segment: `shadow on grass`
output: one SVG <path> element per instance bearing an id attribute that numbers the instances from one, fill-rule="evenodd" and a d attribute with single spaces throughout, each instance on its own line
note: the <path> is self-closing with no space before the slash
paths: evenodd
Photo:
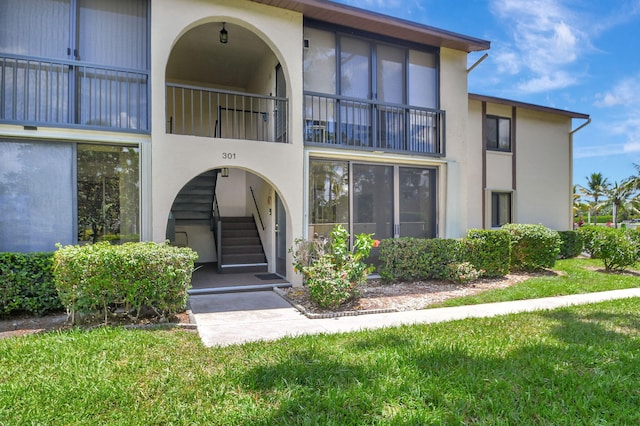
<path id="1" fill-rule="evenodd" d="M 513 424 L 534 423 L 610 423 L 639 424 L 640 416 L 637 407 L 640 402 L 640 377 L 639 341 L 640 321 L 634 314 L 608 310 L 586 311 L 569 308 L 555 311 L 433 326 L 404 327 L 374 332 L 364 332 L 337 338 L 329 336 L 306 340 L 309 347 L 292 350 L 274 364 L 255 366 L 242 377 L 240 385 L 268 399 L 277 397 L 277 407 L 268 418 L 253 419 L 259 424 L 366 424 L 377 423 L 406 424 L 451 423 Z M 527 333 L 530 321 L 535 331 Z"/>

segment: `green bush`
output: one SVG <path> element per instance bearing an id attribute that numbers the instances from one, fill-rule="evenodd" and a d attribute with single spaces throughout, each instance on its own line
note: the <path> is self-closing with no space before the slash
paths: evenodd
<path id="1" fill-rule="evenodd" d="M 91 314 L 101 310 L 107 323 L 109 311 L 120 305 L 125 311 L 139 317 L 143 308 L 151 309 L 157 315 L 166 316 L 179 312 L 185 308 L 194 264 L 197 254 L 188 248 L 173 247 L 166 244 L 146 243 L 127 243 L 120 245 L 111 245 L 105 242 L 90 245 L 59 247 L 54 256 L 54 274 L 56 285 L 60 299 L 75 321 L 75 313 Z"/>
<path id="2" fill-rule="evenodd" d="M 481 276 L 494 277 L 500 277 L 509 273 L 510 269 L 511 241 L 511 234 L 505 230 L 492 230 L 472 229 L 467 232 L 466 238 L 463 240 L 464 252 L 463 256 L 464 260 L 470 262 L 478 270 L 483 271 Z"/>
<path id="3" fill-rule="evenodd" d="M 0 315 L 8 315 L 15 312 L 23 312 L 31 314 L 41 315 L 48 312 L 62 309 L 62 305 L 58 297 L 52 274 L 53 258 L 53 253 L 17 253 L 5 252 L 0 254 Z"/>
<path id="4" fill-rule="evenodd" d="M 578 234 L 582 236 L 583 242 L 583 250 L 589 254 L 592 258 L 596 258 L 593 253 L 593 242 L 598 231 L 604 227 L 584 225 L 577 230 Z"/>
<path id="5" fill-rule="evenodd" d="M 558 231 L 561 241 L 560 253 L 559 256 L 564 259 L 572 258 L 576 257 L 582 253 L 584 246 L 584 239 L 583 234 L 577 231 Z"/>
<path id="6" fill-rule="evenodd" d="M 364 261 L 369 255 L 373 244 L 372 234 L 360 234 L 355 237 L 353 250 L 349 250 L 349 232 L 341 225 L 336 225 L 330 235 L 330 239 L 319 239 L 311 241 L 296 240 L 296 247 L 289 250 L 293 255 L 295 269 L 303 274 L 305 284 L 308 288 L 310 296 L 314 303 L 323 308 L 336 308 L 354 297 L 358 286 L 365 282 L 368 274 L 373 268 L 366 265 Z"/>
<path id="7" fill-rule="evenodd" d="M 451 264 L 455 265 L 463 261 L 462 256 L 461 241 L 452 239 L 433 239 L 400 238 L 382 240 L 380 246 L 380 254 L 381 264 L 378 269 L 382 279 L 387 282 L 412 281 L 430 279 L 448 279 L 451 272 Z"/>
<path id="8" fill-rule="evenodd" d="M 501 228 L 511 234 L 511 271 L 534 271 L 540 269 L 553 267 L 559 254 L 561 241 L 557 231 L 552 230 L 542 225 L 524 224 L 506 224 Z"/>
<path id="9" fill-rule="evenodd" d="M 596 231 L 592 232 L 590 245 L 593 258 L 602 259 L 602 260 L 607 271 L 619 271 L 635 264 L 638 260 L 638 256 L 640 245 L 637 231 L 604 227 L 598 227 Z"/>

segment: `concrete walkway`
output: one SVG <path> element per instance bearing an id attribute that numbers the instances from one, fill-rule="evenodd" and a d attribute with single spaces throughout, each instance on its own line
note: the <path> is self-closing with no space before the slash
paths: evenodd
<path id="1" fill-rule="evenodd" d="M 310 334 L 350 332 L 367 329 L 374 329 L 411 324 L 434 323 L 476 317 L 488 317 L 513 313 L 550 309 L 573 305 L 585 304 L 621 298 L 640 297 L 640 288 L 517 301 L 401 312 L 339 317 L 326 319 L 309 319 L 273 291 L 196 295 L 190 296 L 190 307 L 200 336 L 205 346 L 223 346 L 261 340 L 275 340 L 283 337 Z"/>

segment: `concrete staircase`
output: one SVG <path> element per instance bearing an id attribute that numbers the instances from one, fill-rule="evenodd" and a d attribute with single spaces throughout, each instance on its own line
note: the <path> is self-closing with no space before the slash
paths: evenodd
<path id="1" fill-rule="evenodd" d="M 215 192 L 218 170 L 211 170 L 200 175 L 194 178 L 185 185 L 175 199 L 171 210 L 176 221 L 176 224 L 192 223 L 197 222 L 209 224 L 212 211 L 212 204 Z"/>
<path id="2" fill-rule="evenodd" d="M 221 269 L 223 273 L 245 272 L 267 272 L 267 262 L 256 224 L 254 218 L 250 217 L 225 217 L 221 218 L 222 228 L 222 238 L 221 258 L 219 258 Z"/>

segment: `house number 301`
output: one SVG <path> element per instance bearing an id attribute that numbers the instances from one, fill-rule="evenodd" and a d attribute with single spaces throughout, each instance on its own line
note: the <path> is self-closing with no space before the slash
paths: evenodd
<path id="1" fill-rule="evenodd" d="M 236 153 L 229 152 L 226 152 L 222 153 L 222 158 L 226 160 L 231 160 L 231 159 L 235 160 L 236 158 Z"/>

